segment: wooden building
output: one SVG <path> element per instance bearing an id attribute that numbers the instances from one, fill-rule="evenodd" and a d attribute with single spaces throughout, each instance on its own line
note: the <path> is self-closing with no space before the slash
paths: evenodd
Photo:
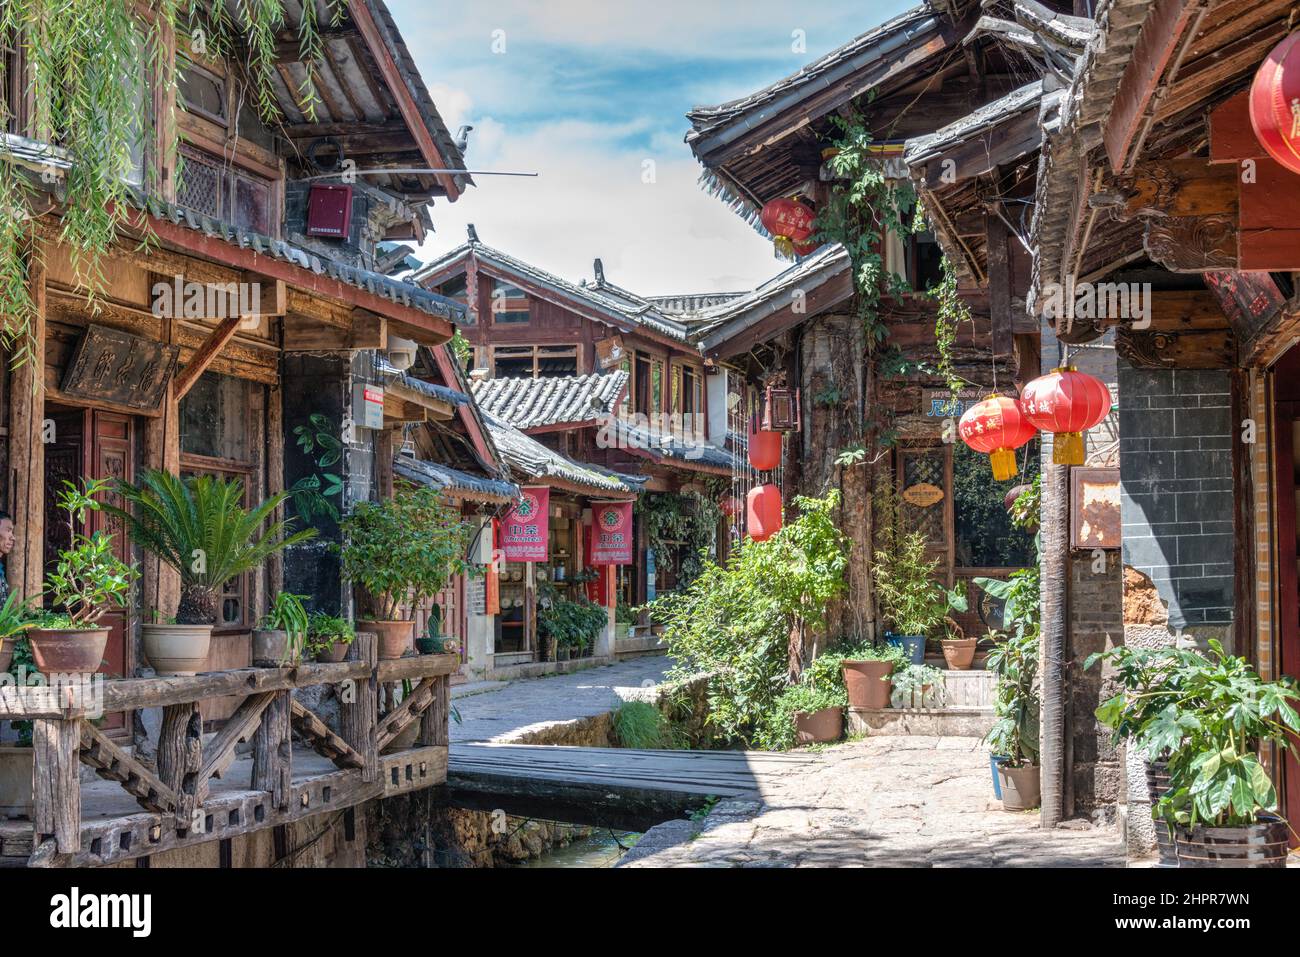
<path id="1" fill-rule="evenodd" d="M 463 305 L 378 272 L 378 240 L 422 237 L 434 198 L 454 201 L 471 182 L 463 173 L 403 173 L 411 168 L 458 169 L 464 165 L 382 0 L 353 0 L 322 40 L 321 58 L 310 75 L 298 52 L 296 16 L 286 23 L 272 88 L 282 121 L 263 126 L 236 64 L 196 53 L 176 36 L 163 38 L 180 68 L 177 92 L 158 85 L 144 92 L 156 122 L 141 153 L 140 182 L 161 184 L 153 194 L 138 193 L 125 232 L 103 261 L 105 283 L 92 300 L 78 282 L 59 237 L 61 208 L 51 200 L 36 221 L 37 246 L 26 267 L 37 311 L 33 353 L 5 375 L 0 400 L 3 505 L 15 518 L 18 543 L 7 564 L 9 584 L 23 596 L 37 596 L 61 532 L 46 517 L 63 478 L 131 479 L 145 467 L 241 479 L 250 503 L 329 472 L 340 490 L 329 503 L 334 515 L 391 487 L 392 437 L 387 424 L 474 419 L 461 403 L 388 382 L 385 354 L 406 354 L 412 342 L 439 351 L 465 316 Z M 180 592 L 176 575 L 117 536 L 121 558 L 142 561 L 142 592 L 125 613 L 111 616 L 102 723 L 86 705 L 51 702 L 35 688 L 3 687 L 3 717 L 34 719 L 37 767 L 34 820 L 0 823 L 0 859 L 45 864 L 109 864 L 144 858 L 230 866 L 288 860 L 297 841 L 315 842 L 327 821 L 340 862 L 364 859 L 364 817 L 350 809 L 378 797 L 439 784 L 445 775 L 447 683 L 458 663 L 440 656 L 376 664 L 371 639 L 358 639 L 351 662 L 250 670 L 250 630 L 266 609 L 268 596 L 285 589 L 310 596 L 314 608 L 349 613 L 352 599 L 326 546 L 339 535 L 334 520 L 316 515 L 320 538 L 225 586 L 207 672 L 195 678 L 150 678 L 136 626 L 149 614 L 172 615 Z M 34 120 L 20 95 L 9 106 L 15 128 L 4 136 L 0 159 L 29 171 L 33 189 L 56 196 L 72 159 L 35 138 Z M 350 228 L 326 239 L 310 223 L 311 196 L 330 157 L 355 160 L 358 182 L 329 184 L 350 196 Z M 355 691 L 332 728 L 293 691 L 323 684 L 311 707 L 328 702 L 341 682 Z M 324 468 L 298 442 L 305 429 L 330 435 L 344 449 L 339 463 Z M 412 679 L 414 696 L 381 712 L 376 686 Z M 383 755 L 399 731 L 422 721 L 417 749 Z M 383 425 L 367 428 L 363 407 L 386 386 Z M 80 763 L 121 787 L 77 783 Z M 236 744 L 253 741 L 254 760 L 236 759 Z M 319 103 L 312 117 L 301 98 L 308 83 Z M 318 24 L 331 23 L 329 5 L 315 0 Z M 22 51 L 14 49 L 8 62 L 21 75 Z M 181 156 L 167 147 L 178 132 Z M 285 506 L 303 524 L 298 502 Z"/>

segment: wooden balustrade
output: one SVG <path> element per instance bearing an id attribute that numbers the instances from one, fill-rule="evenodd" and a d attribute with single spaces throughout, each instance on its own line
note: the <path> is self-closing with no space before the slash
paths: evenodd
<path id="1" fill-rule="evenodd" d="M 370 800 L 444 783 L 446 775 L 451 674 L 460 666 L 457 655 L 428 655 L 379 662 L 375 635 L 361 633 L 343 663 L 243 669 L 184 677 L 104 679 L 101 708 L 88 696 L 70 696 L 45 688 L 0 686 L 0 719 L 32 719 L 35 756 L 32 822 L 0 821 L 0 856 L 11 858 L 28 851 L 29 866 L 82 866 L 106 864 L 204 841 L 229 838 Z M 161 707 L 162 720 L 154 768 L 105 736 L 91 723 L 99 713 Z M 141 809 L 133 813 L 83 813 L 82 762 L 123 790 Z M 327 684 L 335 686 L 340 711 L 337 731 L 292 694 L 296 689 Z M 231 695 L 243 696 L 243 701 L 217 732 L 204 740 L 198 702 Z M 248 789 L 228 784 L 243 743 L 252 745 Z M 295 776 L 294 740 L 332 763 L 319 761 Z M 390 754 L 381 752 L 415 723 L 420 728 L 415 747 Z M 393 702 L 396 684 L 412 680 L 414 691 L 381 715 L 381 696 Z"/>

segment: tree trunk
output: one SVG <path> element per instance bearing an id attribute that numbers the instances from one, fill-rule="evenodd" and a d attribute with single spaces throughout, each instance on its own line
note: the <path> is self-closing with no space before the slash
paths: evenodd
<path id="1" fill-rule="evenodd" d="M 216 620 L 218 597 L 218 591 L 210 586 L 188 585 L 182 587 L 176 614 L 177 624 L 196 625 L 215 624 Z"/>

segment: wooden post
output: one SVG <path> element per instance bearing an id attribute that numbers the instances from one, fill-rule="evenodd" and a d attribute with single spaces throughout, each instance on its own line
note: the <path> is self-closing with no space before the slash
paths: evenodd
<path id="1" fill-rule="evenodd" d="M 201 716 L 196 702 L 164 706 L 156 758 L 158 777 L 176 794 L 176 825 L 179 830 L 189 830 L 192 826 L 197 800 L 196 790 L 203 757 Z"/>
<path id="2" fill-rule="evenodd" d="M 11 376 L 9 432 L 10 507 L 15 523 L 16 544 L 7 561 L 8 580 L 12 589 L 26 599 L 40 595 L 44 572 L 44 550 L 45 478 L 43 433 L 45 394 L 44 376 L 45 356 L 46 275 L 41 248 L 37 246 L 28 257 L 29 291 L 35 307 L 32 322 L 31 352 Z"/>
<path id="3" fill-rule="evenodd" d="M 33 786 L 34 827 L 38 845 L 42 839 L 52 835 L 60 855 L 80 852 L 81 798 L 79 775 L 80 719 L 35 719 L 33 724 L 34 769 Z"/>
<path id="4" fill-rule="evenodd" d="M 273 805 L 280 810 L 287 810 L 291 795 L 292 759 L 290 711 L 292 690 L 285 690 L 277 693 L 265 710 L 253 739 L 253 764 L 251 789 L 271 792 Z"/>
<path id="5" fill-rule="evenodd" d="M 420 746 L 445 746 L 449 745 L 450 695 L 450 675 L 440 675 L 435 678 L 433 703 L 421 714 L 420 729 L 417 742 Z"/>
<path id="6" fill-rule="evenodd" d="M 998 357 L 1012 355 L 1014 349 L 1008 240 L 1009 232 L 1002 218 L 995 209 L 986 214 L 986 229 L 989 301 L 993 356 Z"/>
<path id="7" fill-rule="evenodd" d="M 1067 765 L 1066 756 L 1065 713 L 1069 699 L 1065 665 L 1068 625 L 1069 535 L 1070 520 L 1069 497 L 1070 466 L 1046 465 L 1042 468 L 1041 519 L 1041 623 L 1039 671 L 1041 682 L 1040 758 L 1041 774 L 1041 825 L 1054 828 L 1071 810 L 1065 806 Z"/>
<path id="8" fill-rule="evenodd" d="M 349 652 L 349 660 L 359 660 L 367 663 L 369 672 L 368 677 L 356 681 L 353 687 L 352 700 L 342 702 L 340 712 L 340 727 L 343 737 L 351 747 L 364 757 L 365 761 L 362 771 L 362 780 L 367 783 L 375 781 L 378 776 L 378 759 L 376 729 L 378 700 L 377 665 L 377 635 L 366 632 L 358 632 Z"/>
<path id="9" fill-rule="evenodd" d="M 149 468 L 161 470 L 177 476 L 180 470 L 179 403 L 173 398 L 169 387 L 164 393 L 160 415 L 149 419 L 146 436 L 146 462 Z M 153 555 L 145 553 L 142 574 L 143 612 L 147 621 L 150 612 L 155 610 L 166 616 L 175 613 L 180 597 L 180 574 Z M 162 322 L 161 342 L 169 345 L 173 339 L 173 319 L 163 317 Z"/>
<path id="10" fill-rule="evenodd" d="M 283 392 L 280 384 L 269 387 L 266 419 L 267 423 L 266 494 L 272 496 L 284 490 L 285 475 L 284 451 Z M 282 552 L 276 551 L 266 562 L 269 592 L 271 596 L 284 591 L 284 562 Z M 283 520 L 285 508 L 282 504 L 275 512 L 273 521 Z"/>

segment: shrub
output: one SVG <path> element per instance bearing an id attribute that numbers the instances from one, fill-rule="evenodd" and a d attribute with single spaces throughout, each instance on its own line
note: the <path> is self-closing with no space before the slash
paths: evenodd
<path id="1" fill-rule="evenodd" d="M 757 743 L 765 749 L 785 750 L 796 745 L 795 715 L 799 713 L 812 713 L 828 708 L 842 708 L 848 705 L 847 695 L 841 683 L 839 688 L 815 685 L 806 678 L 799 683 L 789 686 L 776 698 L 773 708 L 765 716 L 756 736 Z"/>
<path id="2" fill-rule="evenodd" d="M 622 747 L 634 749 L 664 749 L 672 747 L 670 725 L 667 719 L 655 705 L 640 701 L 627 701 L 614 712 L 612 720 L 614 731 Z"/>

